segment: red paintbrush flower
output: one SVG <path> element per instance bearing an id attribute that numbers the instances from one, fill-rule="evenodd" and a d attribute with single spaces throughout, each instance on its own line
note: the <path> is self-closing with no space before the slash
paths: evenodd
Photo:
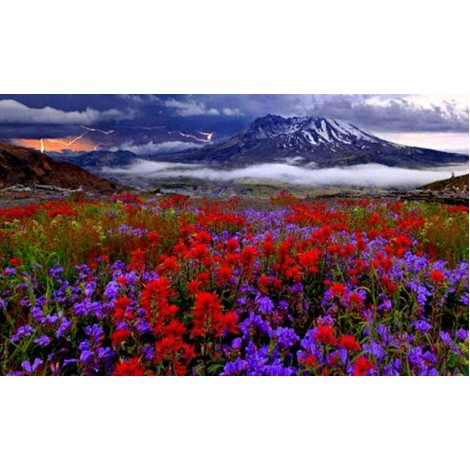
<path id="1" fill-rule="evenodd" d="M 115 376 L 141 376 L 145 375 L 145 367 L 141 363 L 139 358 L 131 358 L 131 359 L 117 363 L 114 368 L 112 375 Z"/>
<path id="2" fill-rule="evenodd" d="M 361 356 L 355 361 L 354 366 L 354 375 L 357 376 L 365 376 L 369 371 L 373 369 L 374 365 L 364 356 Z"/>
<path id="3" fill-rule="evenodd" d="M 431 281 L 438 284 L 442 283 L 445 279 L 446 278 L 444 273 L 442 271 L 438 270 L 433 270 L 430 275 L 430 277 Z"/>
<path id="4" fill-rule="evenodd" d="M 322 325 L 317 328 L 314 334 L 314 339 L 320 342 L 331 345 L 335 345 L 337 343 L 337 339 L 334 334 L 334 330 L 331 326 L 327 325 Z"/>
<path id="5" fill-rule="evenodd" d="M 349 351 L 359 351 L 361 348 L 360 344 L 356 339 L 354 335 L 342 335 L 340 339 L 339 346 L 339 348 L 343 348 L 348 350 Z"/>

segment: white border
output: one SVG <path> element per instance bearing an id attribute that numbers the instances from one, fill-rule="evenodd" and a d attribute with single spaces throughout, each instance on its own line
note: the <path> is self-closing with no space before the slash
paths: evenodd
<path id="1" fill-rule="evenodd" d="M 469 94 L 468 45 L 468 18 L 464 2 L 357 1 L 333 2 L 274 1 L 268 2 L 173 1 L 170 6 L 142 1 L 82 2 L 19 1 L 2 7 L 0 92 L 5 93 L 300 93 L 430 93 Z M 82 378 L 0 378 L 0 465 L 4 468 L 143 468 L 148 464 L 162 468 L 298 468 L 306 465 L 321 468 L 462 468 L 467 456 L 469 378 L 273 379 L 148 378 L 140 379 Z"/>

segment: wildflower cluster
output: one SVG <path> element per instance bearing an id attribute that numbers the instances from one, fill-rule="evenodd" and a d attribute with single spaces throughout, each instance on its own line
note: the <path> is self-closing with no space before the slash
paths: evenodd
<path id="1" fill-rule="evenodd" d="M 14 375 L 468 375 L 468 208 L 366 201 L 306 202 L 284 192 L 272 200 L 272 210 L 237 209 L 238 199 L 222 203 L 194 203 L 182 196 L 148 199 L 126 195 L 107 201 L 60 201 L 0 211 L 0 373 Z"/>

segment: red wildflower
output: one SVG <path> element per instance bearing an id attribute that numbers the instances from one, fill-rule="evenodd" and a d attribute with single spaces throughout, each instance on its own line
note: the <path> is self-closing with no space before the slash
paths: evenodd
<path id="1" fill-rule="evenodd" d="M 119 345 L 125 341 L 131 334 L 131 331 L 127 329 L 117 329 L 119 330 L 115 330 L 112 334 L 112 343 L 113 347 L 115 347 Z"/>
<path id="2" fill-rule="evenodd" d="M 265 257 L 269 257 L 275 253 L 275 251 L 272 234 L 268 234 L 268 235 L 265 240 L 263 246 L 263 254 Z"/>
<path id="3" fill-rule="evenodd" d="M 334 334 L 334 330 L 331 326 L 327 325 L 323 325 L 318 327 L 314 334 L 314 339 L 318 341 L 326 344 L 333 345 L 337 343 L 337 339 Z"/>
<path id="4" fill-rule="evenodd" d="M 300 254 L 298 256 L 299 263 L 302 268 L 311 273 L 318 273 L 318 264 L 321 257 L 323 253 L 319 250 L 311 250 Z"/>
<path id="5" fill-rule="evenodd" d="M 219 270 L 217 276 L 218 280 L 218 284 L 222 286 L 223 285 L 227 284 L 232 278 L 232 270 L 230 267 L 226 266 L 222 266 Z"/>
<path id="6" fill-rule="evenodd" d="M 269 277 L 265 275 L 263 275 L 259 277 L 258 282 L 258 288 L 261 292 L 266 294 L 269 290 L 269 289 L 271 282 Z"/>
<path id="7" fill-rule="evenodd" d="M 132 269 L 138 270 L 142 270 L 145 258 L 145 254 L 143 250 L 137 249 L 132 252 L 131 264 L 130 264 Z"/>
<path id="8" fill-rule="evenodd" d="M 193 317 L 193 327 L 191 333 L 194 336 L 198 336 L 207 337 L 212 336 L 219 337 L 224 331 L 224 320 L 222 312 L 222 306 L 219 298 L 214 294 L 207 292 L 202 292 L 196 295 L 196 299 Z"/>
<path id="9" fill-rule="evenodd" d="M 443 272 L 439 270 L 433 270 L 430 275 L 430 279 L 435 283 L 441 283 L 445 280 L 445 276 Z"/>
<path id="10" fill-rule="evenodd" d="M 352 306 L 361 308 L 364 302 L 363 299 L 359 293 L 355 292 L 350 295 L 349 300 L 349 301 L 351 305 Z"/>
<path id="11" fill-rule="evenodd" d="M 240 247 L 239 243 L 236 239 L 232 238 L 226 242 L 226 248 L 229 253 L 234 253 Z"/>
<path id="12" fill-rule="evenodd" d="M 169 303 L 169 298 L 174 294 L 171 288 L 170 282 L 165 278 L 161 278 L 147 283 L 141 295 L 141 304 L 149 316 L 154 322 L 154 331 L 158 334 L 160 334 L 164 323 L 174 318 L 178 310 L 178 307 Z"/>
<path id="13" fill-rule="evenodd" d="M 179 269 L 178 264 L 178 259 L 174 256 L 168 256 L 162 255 L 164 256 L 160 257 L 161 264 L 158 265 L 157 270 L 161 275 L 166 275 L 172 273 L 177 273 Z"/>
<path id="14" fill-rule="evenodd" d="M 202 260 L 208 256 L 208 249 L 206 245 L 202 244 L 197 244 L 192 248 L 191 253 L 191 257 L 198 260 Z"/>
<path id="15" fill-rule="evenodd" d="M 156 232 L 149 232 L 147 236 L 150 242 L 156 243 L 159 239 L 159 234 Z"/>
<path id="16" fill-rule="evenodd" d="M 341 348 L 348 349 L 346 350 L 353 351 L 359 351 L 361 348 L 360 344 L 356 339 L 354 335 L 342 335 L 340 339 L 339 346 Z"/>
<path id="17" fill-rule="evenodd" d="M 364 356 L 361 356 L 355 361 L 354 366 L 354 376 L 365 376 L 369 371 L 373 369 L 374 365 Z"/>
<path id="18" fill-rule="evenodd" d="M 253 247 L 245 247 L 241 252 L 241 258 L 242 264 L 246 267 L 251 266 L 254 262 L 259 253 L 257 249 Z"/>
<path id="19" fill-rule="evenodd" d="M 196 238 L 197 242 L 204 244 L 210 244 L 212 240 L 212 236 L 207 232 L 206 231 L 202 231 L 198 233 L 195 238 Z"/>
<path id="20" fill-rule="evenodd" d="M 344 284 L 336 282 L 333 282 L 330 287 L 330 291 L 333 296 L 336 297 L 341 297 L 345 295 L 346 291 L 346 287 Z"/>
<path id="21" fill-rule="evenodd" d="M 131 358 L 129 360 L 117 363 L 114 368 L 112 375 L 115 376 L 143 376 L 145 373 L 145 367 L 141 363 L 139 358 Z"/>
<path id="22" fill-rule="evenodd" d="M 318 365 L 318 361 L 316 356 L 309 353 L 306 357 L 302 356 L 300 359 L 301 363 L 303 363 L 305 366 L 313 368 L 317 366 Z"/>
<path id="23" fill-rule="evenodd" d="M 192 295 L 196 295 L 200 290 L 200 284 L 202 284 L 198 281 L 194 280 L 189 282 L 188 281 L 187 287 L 188 285 L 188 290 Z"/>

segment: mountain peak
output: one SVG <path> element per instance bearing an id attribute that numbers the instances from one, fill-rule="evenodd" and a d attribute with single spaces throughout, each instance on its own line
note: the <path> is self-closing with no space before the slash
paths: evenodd
<path id="1" fill-rule="evenodd" d="M 383 140 L 347 122 L 335 119 L 318 116 L 285 117 L 269 114 L 255 120 L 244 133 L 244 137 L 248 139 L 282 139 L 287 140 L 284 145 L 291 146 L 297 146 L 306 151 L 309 146 L 312 151 L 318 146 L 342 147 L 345 145 L 354 145 L 362 142 L 382 144 Z"/>
<path id="2" fill-rule="evenodd" d="M 253 121 L 245 130 L 230 138 L 199 149 L 171 155 L 165 155 L 165 160 L 189 163 L 203 162 L 207 164 L 234 167 L 241 167 L 259 163 L 287 163 L 294 162 L 298 165 L 321 168 L 337 166 L 346 166 L 372 163 L 409 168 L 420 168 L 468 161 L 468 157 L 456 154 L 400 145 L 382 139 L 350 123 L 338 119 L 319 116 L 301 116 L 285 117 L 269 114 Z"/>

